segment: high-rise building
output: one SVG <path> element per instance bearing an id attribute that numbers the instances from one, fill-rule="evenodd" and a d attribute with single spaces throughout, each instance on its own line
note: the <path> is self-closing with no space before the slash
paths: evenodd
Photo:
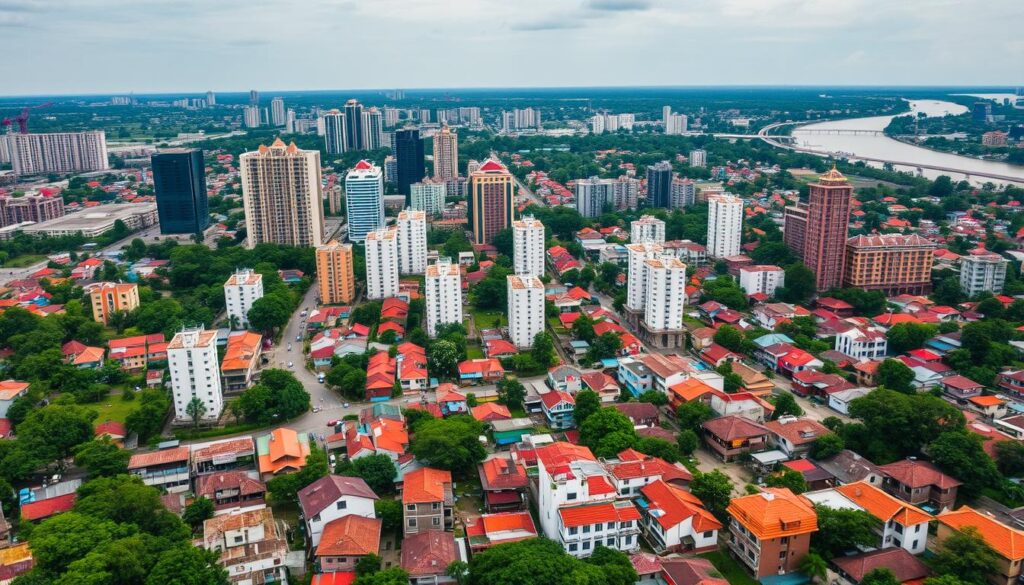
<path id="1" fill-rule="evenodd" d="M 505 132 L 516 130 L 537 129 L 541 129 L 541 115 L 539 111 L 532 108 L 516 109 L 509 111 L 502 112 L 502 125 Z"/>
<path id="2" fill-rule="evenodd" d="M 975 297 L 986 292 L 997 294 L 1001 293 L 1005 283 L 1007 268 L 1009 261 L 1002 256 L 979 246 L 960 258 L 960 284 L 962 292 L 969 297 Z"/>
<path id="3" fill-rule="evenodd" d="M 746 295 L 764 294 L 770 297 L 774 295 L 777 288 L 784 286 L 785 278 L 784 270 L 780 267 L 775 265 L 748 265 L 739 267 L 739 285 Z"/>
<path id="4" fill-rule="evenodd" d="M 285 134 L 291 134 L 296 132 L 296 113 L 294 109 L 287 109 L 285 119 Z"/>
<path id="5" fill-rule="evenodd" d="M 645 260 L 645 269 L 647 280 L 645 291 L 644 324 L 648 332 L 655 335 L 663 331 L 675 331 L 683 329 L 683 318 L 685 307 L 686 294 L 685 290 L 687 282 L 685 264 L 674 256 L 663 255 Z"/>
<path id="6" fill-rule="evenodd" d="M 459 119 L 461 123 L 471 125 L 476 125 L 480 124 L 480 107 L 458 107 L 459 115 Z"/>
<path id="7" fill-rule="evenodd" d="M 891 296 L 902 294 L 922 295 L 931 291 L 931 275 L 936 244 L 918 235 L 884 234 L 856 235 L 847 241 L 844 286 L 864 290 L 880 290 Z"/>
<path id="8" fill-rule="evenodd" d="M 430 110 L 425 108 L 418 111 L 418 119 L 421 124 L 425 124 L 430 123 L 431 119 Z"/>
<path id="9" fill-rule="evenodd" d="M 252 89 L 249 93 L 249 104 L 252 106 L 258 106 L 260 100 L 258 90 Z"/>
<path id="10" fill-rule="evenodd" d="M 400 274 L 423 274 L 426 267 L 427 245 L 426 212 L 407 209 L 400 212 L 397 218 L 399 269 Z"/>
<path id="11" fill-rule="evenodd" d="M 400 118 L 398 109 L 390 107 L 384 107 L 382 111 L 384 126 L 388 128 L 394 128 L 398 123 Z"/>
<path id="12" fill-rule="evenodd" d="M 807 220 L 807 203 L 799 202 L 786 207 L 784 211 L 784 223 L 783 240 L 787 247 L 798 257 L 802 257 L 803 252 L 806 240 Z"/>
<path id="13" fill-rule="evenodd" d="M 341 185 L 335 184 L 328 188 L 325 194 L 328 201 L 328 210 L 331 215 L 340 215 L 343 208 L 343 202 L 344 192 Z"/>
<path id="14" fill-rule="evenodd" d="M 545 288 L 543 283 L 536 275 L 507 275 L 508 319 L 509 338 L 517 348 L 524 349 L 533 347 L 535 335 L 544 331 L 545 313 Z"/>
<path id="15" fill-rule="evenodd" d="M 510 172 L 500 163 L 494 160 L 488 160 L 481 165 L 479 169 L 470 176 L 469 209 L 470 227 L 473 232 L 474 242 L 478 244 L 491 244 L 495 233 L 512 226 L 515 182 Z"/>
<path id="16" fill-rule="evenodd" d="M 250 269 L 239 269 L 234 272 L 223 285 L 226 304 L 226 310 L 231 328 L 236 329 L 247 329 L 249 325 L 248 313 L 254 302 L 263 297 L 264 293 L 262 275 Z"/>
<path id="17" fill-rule="evenodd" d="M 785 241 L 802 260 L 805 265 L 815 274 L 817 289 L 822 291 L 841 286 L 843 280 L 850 208 L 853 189 L 846 178 L 834 168 L 819 178 L 818 182 L 810 184 L 810 195 L 804 211 L 799 206 L 787 208 L 785 219 L 786 233 L 792 228 L 795 233 L 786 236 Z M 796 244 L 802 244 L 802 248 L 795 248 Z"/>
<path id="18" fill-rule="evenodd" d="M 656 243 L 632 243 L 627 245 L 627 300 L 625 304 L 627 309 L 638 312 L 644 310 L 647 297 L 646 288 L 648 282 L 646 260 L 659 257 L 663 251 L 663 247 Z"/>
<path id="19" fill-rule="evenodd" d="M 444 126 L 433 138 L 433 159 L 434 177 L 446 180 L 458 178 L 458 134 L 450 130 L 448 126 Z"/>
<path id="20" fill-rule="evenodd" d="M 243 153 L 240 157 L 241 177 L 247 233 L 247 247 L 252 248 L 261 243 L 275 243 L 300 247 L 315 247 L 323 243 L 324 228 L 319 151 L 300 150 L 294 143 L 286 145 L 279 138 L 270 146 L 261 145 L 257 151 Z"/>
<path id="21" fill-rule="evenodd" d="M 593 218 L 600 216 L 603 212 L 605 207 L 613 198 L 614 186 L 617 180 L 611 179 L 601 179 L 595 176 L 576 181 L 576 209 L 582 216 Z"/>
<path id="22" fill-rule="evenodd" d="M 248 128 L 258 128 L 261 124 L 261 112 L 259 106 L 248 106 L 244 108 L 244 117 L 243 115 L 244 126 Z"/>
<path id="23" fill-rule="evenodd" d="M 17 197 L 5 193 L 0 195 L 0 228 L 27 222 L 39 223 L 63 217 L 65 213 L 63 198 L 58 194 L 48 194 L 30 193 Z"/>
<path id="24" fill-rule="evenodd" d="M 396 157 L 392 155 L 387 155 L 384 160 L 383 175 L 384 182 L 390 184 L 397 184 L 398 165 Z"/>
<path id="25" fill-rule="evenodd" d="M 614 180 L 612 191 L 612 195 L 611 204 L 615 210 L 622 210 L 633 209 L 637 208 L 641 181 L 634 177 L 622 176 Z"/>
<path id="26" fill-rule="evenodd" d="M 688 162 L 690 167 L 706 167 L 707 163 L 707 152 L 703 149 L 695 149 L 690 151 Z"/>
<path id="27" fill-rule="evenodd" d="M 347 101 L 344 107 L 346 122 L 346 144 L 348 149 L 353 150 L 365 150 L 363 139 L 363 107 L 355 98 Z"/>
<path id="28" fill-rule="evenodd" d="M 513 260 L 515 273 L 521 275 L 530 275 L 540 277 L 545 274 L 544 256 L 545 252 L 545 229 L 542 223 L 531 215 L 526 215 L 522 219 L 514 221 L 512 225 L 513 235 Z"/>
<path id="29" fill-rule="evenodd" d="M 366 296 L 368 300 L 377 300 L 397 296 L 399 289 L 399 257 L 397 243 L 398 235 L 396 230 L 380 229 L 367 233 L 365 237 L 366 271 Z"/>
<path id="30" fill-rule="evenodd" d="M 411 209 L 423 211 L 432 216 L 439 215 L 443 212 L 445 205 L 447 186 L 444 180 L 433 178 L 426 178 L 421 181 L 410 186 Z"/>
<path id="31" fill-rule="evenodd" d="M 208 195 L 205 178 L 205 169 L 202 149 L 179 149 L 161 150 L 151 156 L 154 188 L 158 210 L 161 234 L 196 234 L 204 232 L 209 225 Z"/>
<path id="32" fill-rule="evenodd" d="M 108 169 L 107 149 L 104 130 L 96 131 L 22 134 L 18 133 L 7 134 L 6 139 L 13 171 L 15 175 L 33 175 L 53 173 L 58 174 L 99 171 Z"/>
<path id="33" fill-rule="evenodd" d="M 216 95 L 212 90 L 206 92 L 206 100 L 207 106 L 211 107 L 216 105 Z"/>
<path id="34" fill-rule="evenodd" d="M 430 338 L 435 337 L 439 326 L 452 323 L 462 323 L 463 316 L 462 307 L 461 273 L 458 264 L 452 263 L 450 258 L 442 257 L 438 262 L 427 267 L 425 274 L 425 306 L 427 333 Z"/>
<path id="35" fill-rule="evenodd" d="M 385 226 L 383 197 L 384 193 L 383 176 L 380 168 L 365 160 L 361 160 L 347 174 L 345 180 L 348 233 L 349 240 L 353 242 L 362 242 L 370 232 L 380 229 Z"/>
<path id="36" fill-rule="evenodd" d="M 133 283 L 122 283 L 104 282 L 87 287 L 90 297 L 94 321 L 105 324 L 109 324 L 110 316 L 117 312 L 130 312 L 139 307 L 140 301 L 138 289 L 138 285 Z"/>
<path id="37" fill-rule="evenodd" d="M 688 119 L 686 115 L 673 113 L 671 106 L 663 106 L 663 121 L 664 133 L 668 135 L 675 135 L 684 134 L 688 129 Z"/>
<path id="38" fill-rule="evenodd" d="M 317 274 L 321 304 L 349 304 L 355 299 L 355 283 L 352 244 L 343 243 L 333 240 L 327 244 L 317 248 L 316 254 Z"/>
<path id="39" fill-rule="evenodd" d="M 282 97 L 274 97 L 271 102 L 271 122 L 273 126 L 284 126 L 286 119 L 286 110 L 284 101 Z"/>
<path id="40" fill-rule="evenodd" d="M 672 208 L 677 209 L 684 208 L 695 204 L 696 200 L 696 192 L 695 183 L 691 180 L 687 178 L 673 177 L 671 185 L 670 204 Z"/>
<path id="41" fill-rule="evenodd" d="M 381 111 L 376 107 L 372 107 L 362 112 L 362 120 L 361 129 L 362 133 L 361 150 L 375 150 L 384 147 L 383 136 L 383 121 Z"/>
<path id="42" fill-rule="evenodd" d="M 424 146 L 417 129 L 403 129 L 395 132 L 395 153 L 397 164 L 397 181 L 398 193 L 407 196 L 407 202 L 411 200 L 410 186 L 422 180 L 425 175 L 425 169 Z"/>
<path id="43" fill-rule="evenodd" d="M 632 221 L 630 225 L 630 242 L 639 244 L 646 243 L 664 244 L 665 240 L 665 222 L 652 215 L 643 215 L 640 219 Z"/>
<path id="44" fill-rule="evenodd" d="M 223 408 L 223 397 L 217 347 L 217 330 L 208 331 L 201 328 L 187 329 L 176 333 L 167 347 L 167 356 L 176 421 L 181 422 L 198 420 L 209 421 L 216 421 L 221 415 Z M 203 405 L 196 411 L 189 405 L 196 399 Z"/>
<path id="45" fill-rule="evenodd" d="M 740 254 L 743 214 L 743 203 L 740 198 L 730 194 L 713 195 L 708 198 L 709 209 L 707 233 L 707 244 L 708 254 L 714 258 L 724 258 Z"/>
<path id="46" fill-rule="evenodd" d="M 647 167 L 647 207 L 669 208 L 671 201 L 672 166 L 669 161 L 662 161 Z"/>

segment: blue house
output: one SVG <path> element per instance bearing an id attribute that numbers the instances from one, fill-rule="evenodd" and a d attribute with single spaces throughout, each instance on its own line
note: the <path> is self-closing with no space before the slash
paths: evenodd
<path id="1" fill-rule="evenodd" d="M 569 394 L 562 391 L 555 390 L 541 395 L 541 407 L 550 427 L 557 430 L 572 428 L 575 424 L 574 416 L 575 404 L 573 397 Z"/>

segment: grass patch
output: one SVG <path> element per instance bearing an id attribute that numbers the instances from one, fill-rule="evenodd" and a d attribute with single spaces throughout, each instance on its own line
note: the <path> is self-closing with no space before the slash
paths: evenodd
<path id="1" fill-rule="evenodd" d="M 83 404 L 87 408 L 96 411 L 98 415 L 95 421 L 98 424 L 109 421 L 114 421 L 124 423 L 126 419 L 139 405 L 139 400 L 126 401 L 122 399 L 123 387 L 114 387 L 106 398 L 97 403 Z"/>
<path id="2" fill-rule="evenodd" d="M 560 335 L 565 335 L 570 331 L 562 326 L 561 322 L 558 318 L 554 317 L 548 318 L 548 324 L 551 329 L 556 333 Z"/>
<path id="3" fill-rule="evenodd" d="M 467 355 L 467 359 L 479 359 L 486 358 L 482 348 L 477 345 L 467 345 L 466 351 Z"/>
<path id="4" fill-rule="evenodd" d="M 726 553 L 721 551 L 714 551 L 696 555 L 702 558 L 709 560 L 728 582 L 732 585 L 759 585 L 757 581 L 749 575 L 740 563 Z"/>
<path id="5" fill-rule="evenodd" d="M 508 322 L 504 313 L 499 311 L 484 311 L 473 308 L 470 313 L 477 331 L 495 328 L 496 323 L 500 322 L 499 326 L 507 326 Z"/>
<path id="6" fill-rule="evenodd" d="M 10 259 L 3 264 L 4 267 L 11 268 L 22 268 L 34 265 L 46 260 L 48 256 L 36 254 L 27 254 L 19 256 Z"/>
<path id="7" fill-rule="evenodd" d="M 231 425 L 216 428 L 184 429 L 179 429 L 174 431 L 175 438 L 179 440 L 190 440 L 211 438 L 242 433 L 255 430 L 270 427 L 256 423 L 243 423 L 245 424 Z"/>

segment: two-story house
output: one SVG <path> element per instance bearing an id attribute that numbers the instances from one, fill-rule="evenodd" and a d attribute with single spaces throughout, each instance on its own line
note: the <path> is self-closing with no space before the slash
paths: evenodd
<path id="1" fill-rule="evenodd" d="M 839 333 L 835 337 L 834 349 L 858 361 L 883 358 L 887 352 L 887 340 L 885 331 L 877 327 L 854 327 Z"/>
<path id="2" fill-rule="evenodd" d="M 447 575 L 447 568 L 452 562 L 461 561 L 465 562 L 468 558 L 463 558 L 457 545 L 453 533 L 439 530 L 429 530 L 404 537 L 401 545 L 401 567 L 409 576 L 409 585 L 436 585 L 456 582 L 455 578 Z"/>
<path id="3" fill-rule="evenodd" d="M 553 429 L 566 429 L 575 426 L 574 414 L 575 410 L 575 402 L 573 397 L 565 391 L 553 390 L 541 395 L 541 408 L 548 422 L 548 425 Z"/>
<path id="4" fill-rule="evenodd" d="M 720 416 L 740 416 L 759 423 L 764 422 L 774 410 L 773 405 L 765 400 L 748 392 L 727 393 L 720 390 L 713 390 L 710 394 L 709 404 L 714 412 Z"/>
<path id="5" fill-rule="evenodd" d="M 641 489 L 645 486 L 660 480 L 680 488 L 688 486 L 693 477 L 689 470 L 679 464 L 671 464 L 663 459 L 641 453 L 632 449 L 626 449 L 618 454 L 617 461 L 606 461 L 606 466 L 610 472 L 617 492 L 620 498 L 629 498 L 639 496 Z"/>
<path id="6" fill-rule="evenodd" d="M 951 375 L 942 378 L 939 382 L 945 396 L 959 404 L 963 405 L 970 399 L 981 395 L 984 389 L 984 385 L 974 381 L 962 375 Z"/>
<path id="7" fill-rule="evenodd" d="M 404 532 L 406 536 L 428 530 L 443 530 L 451 528 L 453 521 L 453 508 L 454 500 L 452 488 L 452 477 L 450 471 L 424 467 L 407 472 L 403 478 L 402 500 L 404 515 Z"/>
<path id="8" fill-rule="evenodd" d="M 925 512 L 888 494 L 879 488 L 866 482 L 856 482 L 828 489 L 805 493 L 804 496 L 815 504 L 835 509 L 849 509 L 865 511 L 879 521 L 875 531 L 879 535 L 878 548 L 899 547 L 914 555 L 923 553 L 927 547 L 928 525 L 933 518 Z"/>
<path id="9" fill-rule="evenodd" d="M 667 552 L 699 552 L 717 549 L 718 532 L 723 525 L 704 506 L 701 500 L 687 491 L 669 484 L 660 479 L 641 488 L 641 524 L 648 543 L 660 554 Z"/>
<path id="10" fill-rule="evenodd" d="M 505 456 L 498 454 L 478 465 L 478 469 L 486 507 L 489 512 L 517 511 L 523 509 L 526 505 L 526 491 L 529 481 L 525 466 Z"/>
<path id="11" fill-rule="evenodd" d="M 828 428 L 816 421 L 807 418 L 801 419 L 794 416 L 782 416 L 775 420 L 764 423 L 764 427 L 770 431 L 769 444 L 779 449 L 791 458 L 805 457 L 812 445 L 817 439 L 831 432 Z"/>
<path id="12" fill-rule="evenodd" d="M 343 516 L 325 524 L 314 557 L 321 573 L 352 572 L 362 558 L 369 555 L 378 555 L 380 551 L 380 540 L 382 520 L 350 514 Z"/>
<path id="13" fill-rule="evenodd" d="M 955 511 L 947 511 L 937 516 L 938 524 L 936 537 L 933 541 L 933 548 L 937 551 L 942 550 L 943 543 L 956 532 L 970 527 L 975 529 L 979 537 L 995 551 L 998 557 L 998 562 L 991 566 L 987 581 L 993 585 L 1012 585 L 1019 582 L 1024 564 L 1024 531 L 1009 526 L 997 520 L 992 516 L 973 509 L 968 506 L 963 506 Z"/>
<path id="14" fill-rule="evenodd" d="M 809 501 L 792 493 L 788 488 L 765 488 L 762 492 L 732 499 L 727 509 L 730 519 L 730 537 L 729 546 L 734 554 L 756 578 L 785 574 L 799 569 L 802 559 L 808 553 L 811 535 L 817 531 L 817 514 Z"/>
<path id="15" fill-rule="evenodd" d="M 256 510 L 238 511 L 213 517 L 204 522 L 202 544 L 203 549 L 219 552 L 217 563 L 226 569 L 230 583 L 244 585 L 287 582 L 287 575 L 285 563 L 289 548 L 287 542 L 279 532 L 271 508 L 265 507 Z"/>
<path id="16" fill-rule="evenodd" d="M 306 526 L 306 532 L 312 547 L 318 546 L 325 525 L 338 518 L 348 515 L 355 515 L 371 518 L 375 517 L 374 502 L 379 498 L 362 478 L 332 475 L 327 475 L 298 491 L 298 497 L 303 519 Z"/>
<path id="17" fill-rule="evenodd" d="M 266 485 L 257 478 L 250 476 L 249 472 L 241 470 L 232 470 L 210 473 L 197 477 L 195 491 L 196 497 L 204 497 L 213 502 L 215 510 L 221 511 L 236 508 L 244 509 L 261 507 L 265 505 Z"/>
<path id="18" fill-rule="evenodd" d="M 931 511 L 937 512 L 952 508 L 955 503 L 958 489 L 961 482 L 943 473 L 930 463 L 913 459 L 906 459 L 881 466 L 879 469 L 883 475 L 882 488 L 887 492 L 902 500 Z"/>
<path id="19" fill-rule="evenodd" d="M 459 414 L 469 414 L 469 409 L 467 397 L 463 394 L 457 391 L 457 387 L 453 384 L 449 383 L 439 385 L 436 392 L 436 401 L 441 411 L 443 416 L 447 416 Z"/>
<path id="20" fill-rule="evenodd" d="M 726 463 L 745 453 L 755 453 L 767 449 L 770 432 L 766 427 L 741 416 L 730 415 L 720 417 L 706 421 L 702 426 L 702 433 L 705 445 Z"/>

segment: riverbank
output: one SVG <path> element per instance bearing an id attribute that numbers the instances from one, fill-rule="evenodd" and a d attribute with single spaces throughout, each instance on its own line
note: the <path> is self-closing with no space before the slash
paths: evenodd
<path id="1" fill-rule="evenodd" d="M 904 137 L 900 137 L 886 134 L 887 137 L 902 143 L 919 148 L 942 154 L 953 154 L 962 157 L 980 161 L 986 161 L 1004 163 L 1015 167 L 1019 167 L 1024 171 L 1024 165 L 1006 160 L 997 160 L 989 158 L 985 158 L 969 153 L 952 150 L 944 150 L 923 143 L 912 141 Z"/>

